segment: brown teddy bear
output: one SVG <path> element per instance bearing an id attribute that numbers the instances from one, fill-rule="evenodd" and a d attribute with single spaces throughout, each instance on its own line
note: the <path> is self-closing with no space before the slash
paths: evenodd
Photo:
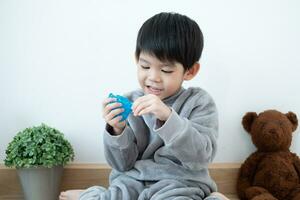
<path id="1" fill-rule="evenodd" d="M 300 200 L 300 159 L 296 154 L 289 151 L 292 139 L 292 132 L 296 130 L 298 123 L 297 116 L 291 112 L 284 114 L 275 110 L 267 110 L 258 115 L 254 112 L 246 113 L 242 120 L 242 124 L 245 130 L 251 135 L 252 141 L 257 148 L 256 152 L 252 153 L 242 165 L 239 172 L 237 186 L 238 195 L 241 200 Z"/>

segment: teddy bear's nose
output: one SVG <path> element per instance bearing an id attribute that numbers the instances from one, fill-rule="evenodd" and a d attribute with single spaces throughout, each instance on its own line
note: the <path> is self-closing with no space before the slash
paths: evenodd
<path id="1" fill-rule="evenodd" d="M 268 131 L 270 134 L 275 134 L 276 132 L 276 130 L 277 129 L 273 128 Z"/>

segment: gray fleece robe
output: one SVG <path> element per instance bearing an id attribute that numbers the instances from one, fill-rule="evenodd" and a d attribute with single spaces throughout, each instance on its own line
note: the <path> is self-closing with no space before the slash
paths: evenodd
<path id="1" fill-rule="evenodd" d="M 150 199 L 155 200 L 164 199 L 203 199 L 208 196 L 211 192 L 216 191 L 216 185 L 209 175 L 208 168 L 208 164 L 212 162 L 216 152 L 216 139 L 218 135 L 218 118 L 216 106 L 213 100 L 207 92 L 202 89 L 193 87 L 186 89 L 182 88 L 175 94 L 163 100 L 164 103 L 170 107 L 172 111 L 167 121 L 163 122 L 156 119 L 154 115 L 148 114 L 140 117 L 136 117 L 131 114 L 127 120 L 127 124 L 123 132 L 117 136 L 112 135 L 112 128 L 107 124 L 104 134 L 104 147 L 106 159 L 113 169 L 110 176 L 110 187 L 107 189 L 100 187 L 92 187 L 82 194 L 80 199 L 97 199 L 102 200 L 117 199 L 115 200 L 126 199 L 130 200 L 137 199 L 142 200 Z M 144 95 L 143 90 L 138 90 L 126 95 L 132 102 Z"/>

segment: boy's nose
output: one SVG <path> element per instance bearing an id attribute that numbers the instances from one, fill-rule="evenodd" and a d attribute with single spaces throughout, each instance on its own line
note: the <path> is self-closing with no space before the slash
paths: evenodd
<path id="1" fill-rule="evenodd" d="M 149 79 L 154 82 L 160 82 L 161 80 L 161 78 L 159 72 L 157 72 L 153 70 L 154 71 L 150 72 Z"/>

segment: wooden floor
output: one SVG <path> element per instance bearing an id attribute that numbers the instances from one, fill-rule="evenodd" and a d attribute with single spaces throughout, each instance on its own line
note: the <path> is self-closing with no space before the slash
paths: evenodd
<path id="1" fill-rule="evenodd" d="M 109 166 L 105 164 L 69 164 L 64 169 L 64 173 L 61 185 L 61 190 L 75 189 L 86 188 L 95 185 L 101 185 L 107 187 L 108 185 L 108 177 L 111 170 Z M 223 193 L 230 199 L 234 200 L 238 200 L 236 193 L 235 185 L 236 183 L 238 170 L 241 164 L 237 163 L 215 163 L 209 166 L 209 170 L 212 177 L 217 183 L 219 192 Z M 15 169 L 7 168 L 0 163 L 0 200 L 23 200 L 22 192 L 17 175 Z"/>

